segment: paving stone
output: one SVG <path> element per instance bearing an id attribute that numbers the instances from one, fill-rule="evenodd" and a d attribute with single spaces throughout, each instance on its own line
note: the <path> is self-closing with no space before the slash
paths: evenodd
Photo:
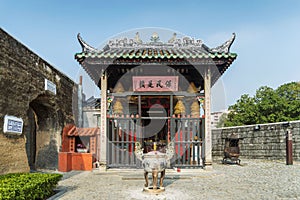
<path id="1" fill-rule="evenodd" d="M 241 166 L 235 165 L 222 165 L 220 162 L 214 163 L 212 171 L 196 170 L 194 174 L 189 172 L 183 173 L 172 172 L 172 170 L 168 170 L 166 174 L 167 178 L 165 179 L 164 184 L 166 191 L 157 195 L 150 194 L 143 192 L 144 180 L 140 178 L 143 172 L 142 170 L 115 171 L 101 172 L 97 171 L 89 172 L 75 172 L 65 173 L 63 180 L 59 182 L 59 188 L 65 188 L 67 192 L 58 198 L 62 200 L 85 199 L 105 199 L 113 200 L 122 199 L 138 200 L 143 199 L 151 199 L 160 200 L 165 199 L 169 200 L 208 199 L 300 199 L 300 163 L 296 162 L 292 165 L 287 165 L 283 162 L 260 160 L 241 160 L 245 164 Z M 131 179 L 125 179 L 129 177 L 134 177 Z"/>

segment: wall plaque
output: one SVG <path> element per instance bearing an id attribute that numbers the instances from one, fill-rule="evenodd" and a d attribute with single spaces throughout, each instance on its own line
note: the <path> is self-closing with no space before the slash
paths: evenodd
<path id="1" fill-rule="evenodd" d="M 56 95 L 56 85 L 54 83 L 47 79 L 45 79 L 45 90 L 47 90 L 51 92 Z"/>
<path id="2" fill-rule="evenodd" d="M 14 116 L 5 115 L 4 119 L 4 123 L 3 132 L 6 133 L 21 135 L 22 134 L 23 126 L 23 120 L 20 118 L 18 118 Z"/>
<path id="3" fill-rule="evenodd" d="M 142 91 L 140 92 L 149 91 L 159 91 L 157 92 L 164 91 L 170 91 L 175 92 L 173 91 L 178 91 L 178 76 L 133 76 L 133 91 Z"/>

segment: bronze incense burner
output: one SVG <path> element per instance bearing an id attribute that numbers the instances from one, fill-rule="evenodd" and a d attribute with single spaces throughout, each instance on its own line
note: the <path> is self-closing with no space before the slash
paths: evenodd
<path id="1" fill-rule="evenodd" d="M 157 151 L 154 147 L 154 151 L 151 151 L 147 153 L 143 153 L 143 148 L 142 150 L 141 145 L 138 141 L 135 144 L 135 154 L 140 161 L 141 159 L 144 170 L 145 184 L 144 191 L 152 193 L 158 193 L 166 190 L 163 186 L 163 181 L 165 177 L 165 169 L 167 168 L 169 160 L 173 157 L 174 153 L 174 145 L 172 142 L 168 144 L 168 146 L 166 150 L 166 153 L 164 153 Z M 152 173 L 152 186 L 149 186 L 148 175 L 149 172 Z M 159 186 L 157 186 L 158 178 L 158 174 L 161 173 L 160 175 L 160 179 Z"/>

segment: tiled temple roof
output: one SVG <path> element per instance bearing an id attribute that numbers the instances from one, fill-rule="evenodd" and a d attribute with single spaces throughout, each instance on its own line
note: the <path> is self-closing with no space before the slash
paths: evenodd
<path id="1" fill-rule="evenodd" d="M 233 33 L 232 37 L 227 41 L 223 44 L 215 48 L 210 48 L 203 44 L 201 40 L 197 39 L 197 40 L 189 37 L 185 37 L 181 39 L 177 39 L 175 33 L 173 36 L 167 43 L 160 42 L 158 36 L 155 32 L 151 38 L 151 42 L 145 43 L 140 40 L 138 32 L 134 39 L 128 39 L 126 38 L 111 40 L 108 43 L 103 49 L 99 50 L 88 45 L 80 36 L 78 33 L 78 39 L 82 47 L 82 52 L 75 54 L 75 58 L 80 62 L 87 58 L 96 59 L 110 60 L 117 59 L 155 59 L 153 60 L 162 59 L 208 59 L 226 59 L 228 58 L 234 60 L 237 56 L 237 54 L 229 52 L 231 46 L 235 38 L 235 34 Z"/>
<path id="2" fill-rule="evenodd" d="M 135 37 L 130 39 L 126 38 L 120 38 L 111 40 L 101 49 L 97 49 L 91 46 L 84 41 L 78 33 L 77 37 L 82 49 L 81 53 L 75 53 L 75 58 L 82 66 L 95 83 L 96 85 L 100 85 L 100 78 L 105 70 L 109 74 L 108 87 L 113 88 L 118 81 L 127 73 L 130 75 L 145 75 L 143 72 L 133 69 L 137 66 L 153 67 L 154 71 L 156 66 L 163 65 L 171 68 L 172 70 L 164 72 L 163 77 L 171 74 L 175 71 L 182 74 L 188 82 L 193 82 L 198 87 L 204 88 L 204 81 L 202 75 L 203 74 L 202 70 L 209 66 L 212 70 L 212 86 L 229 67 L 237 57 L 237 53 L 231 53 L 230 48 L 235 39 L 235 34 L 233 33 L 231 38 L 220 46 L 214 48 L 210 48 L 203 43 L 202 40 L 189 37 L 177 38 L 174 32 L 173 37 L 166 42 L 160 42 L 158 34 L 154 33 L 153 34 L 149 42 L 143 42 L 140 38 L 139 33 L 136 33 Z"/>

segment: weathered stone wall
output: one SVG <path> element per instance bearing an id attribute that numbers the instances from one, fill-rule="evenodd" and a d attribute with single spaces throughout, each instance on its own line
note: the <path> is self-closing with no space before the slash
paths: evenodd
<path id="1" fill-rule="evenodd" d="M 238 137 L 241 138 L 239 145 L 240 147 L 240 157 L 243 158 L 266 159 L 277 160 L 286 160 L 286 139 L 287 127 L 283 126 L 287 123 L 285 122 L 280 123 L 262 124 L 259 130 L 255 130 L 255 125 L 234 127 L 230 127 L 221 129 L 214 129 L 212 132 L 212 138 L 213 146 L 212 151 L 214 157 L 223 157 L 223 152 L 225 143 L 225 139 L 232 133 L 238 134 Z M 293 160 L 300 160 L 300 121 L 293 121 L 295 122 L 290 122 L 290 126 L 288 128 L 292 131 L 293 137 Z"/>
<path id="2" fill-rule="evenodd" d="M 0 28 L 0 124 L 0 151 L 2 155 L 0 157 L 0 173 L 29 171 L 29 166 L 27 156 L 31 151 L 31 157 L 30 161 L 34 168 L 57 168 L 58 152 L 61 142 L 61 136 L 62 130 L 65 124 L 73 122 L 72 105 L 72 95 L 76 84 L 70 79 L 8 34 Z M 3 133 L 3 124 L 5 115 L 12 115 L 23 119 L 24 123 L 23 132 L 22 136 L 9 136 Z M 56 84 L 57 95 L 47 91 L 45 91 L 45 78 Z"/>

